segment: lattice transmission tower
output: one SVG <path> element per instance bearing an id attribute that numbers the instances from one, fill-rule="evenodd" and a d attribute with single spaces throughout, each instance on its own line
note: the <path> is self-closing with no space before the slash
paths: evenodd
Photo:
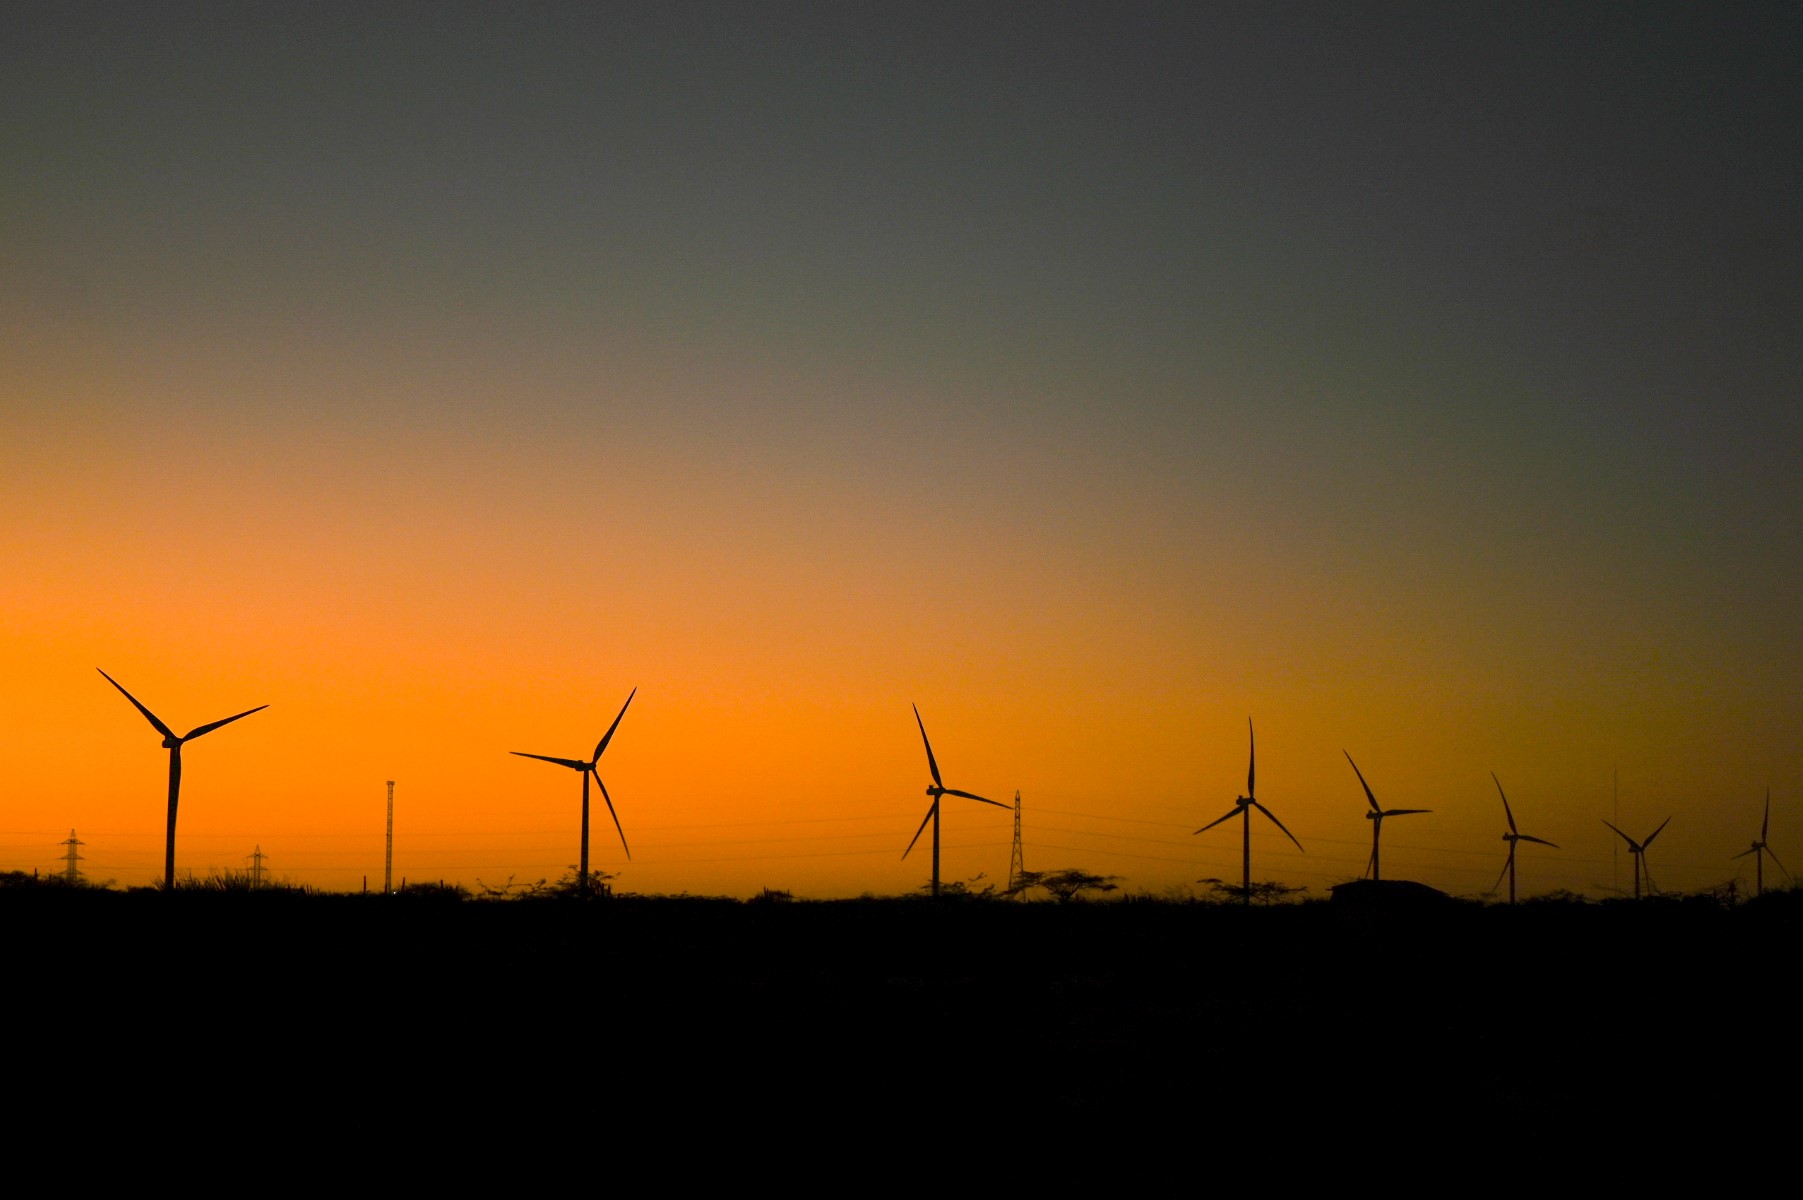
<path id="1" fill-rule="evenodd" d="M 251 861 L 250 882 L 252 889 L 259 889 L 264 885 L 265 871 L 264 863 L 268 857 L 261 851 L 259 843 L 252 855 L 246 857 Z"/>
<path id="2" fill-rule="evenodd" d="M 78 854 L 77 847 L 86 844 L 77 838 L 76 831 L 72 829 L 69 838 L 59 844 L 66 846 L 64 877 L 67 882 L 73 884 L 78 884 L 81 879 L 81 874 L 77 863 L 84 857 Z"/>
<path id="3" fill-rule="evenodd" d="M 1022 843 L 1022 806 L 1020 793 L 1017 789 L 1014 802 L 1013 836 L 1008 888 L 1024 900 L 1024 889 L 1019 888 L 1020 879 L 1025 872 Z"/>

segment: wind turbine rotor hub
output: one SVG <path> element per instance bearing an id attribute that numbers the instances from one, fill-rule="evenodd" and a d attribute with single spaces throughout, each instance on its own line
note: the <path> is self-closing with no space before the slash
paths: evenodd
<path id="1" fill-rule="evenodd" d="M 163 740 L 161 744 L 163 748 L 172 749 L 178 748 L 181 744 L 181 739 L 172 737 L 168 737 Z"/>
<path id="2" fill-rule="evenodd" d="M 944 794 L 945 789 L 935 786 L 931 786 L 926 789 L 925 793 L 929 798 L 937 799 Z"/>

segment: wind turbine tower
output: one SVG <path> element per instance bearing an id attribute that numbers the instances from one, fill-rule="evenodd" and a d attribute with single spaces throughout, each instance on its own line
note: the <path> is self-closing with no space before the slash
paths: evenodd
<path id="1" fill-rule="evenodd" d="M 933 827 L 933 858 L 931 884 L 931 896 L 938 900 L 940 893 L 940 807 L 943 796 L 951 795 L 1007 809 L 1008 805 L 969 792 L 945 788 L 922 720 L 915 705 L 914 711 L 922 738 L 933 782 L 925 793 L 932 801 L 926 815 L 902 856 L 904 861 L 930 822 Z"/>
<path id="2" fill-rule="evenodd" d="M 611 740 L 636 694 L 635 687 L 612 724 L 597 744 L 590 760 L 567 759 L 522 752 L 510 752 L 517 756 L 526 757 L 577 770 L 582 773 L 582 796 L 580 856 L 577 879 L 578 892 L 586 897 L 589 893 L 589 836 L 590 798 L 589 779 L 593 778 L 601 793 L 615 824 L 627 857 L 632 858 L 617 813 L 611 802 L 611 798 L 597 771 L 598 762 Z"/>
<path id="3" fill-rule="evenodd" d="M 1645 858 L 1646 850 L 1672 818 L 1668 816 L 1664 822 L 1642 841 L 1637 841 L 1629 837 L 1618 827 L 1607 821 L 1602 822 L 1616 833 L 1626 843 L 1630 854 L 1634 861 L 1634 899 L 1639 900 L 1642 894 L 1641 879 L 1645 873 L 1648 894 L 1653 894 L 1655 889 Z"/>
<path id="4" fill-rule="evenodd" d="M 392 862 L 393 840 L 394 795 L 395 781 L 389 780 L 387 784 L 387 811 L 385 860 L 383 894 L 392 894 Z"/>
<path id="5" fill-rule="evenodd" d="M 181 775 L 181 749 L 184 744 L 269 707 L 264 705 L 191 729 L 187 734 L 179 736 L 134 696 L 103 671 L 98 672 L 129 701 L 163 737 L 162 746 L 169 751 L 166 836 L 164 872 L 164 889 L 172 892 L 175 888 L 175 837 Z"/>
<path id="6" fill-rule="evenodd" d="M 69 838 L 60 844 L 66 846 L 64 878 L 69 884 L 78 884 L 81 879 L 81 874 L 77 863 L 84 857 L 78 854 L 77 848 L 85 843 L 79 840 L 76 835 L 76 831 L 72 828 Z"/>
<path id="7" fill-rule="evenodd" d="M 1300 843 L 1271 811 L 1255 799 L 1255 742 L 1250 716 L 1248 720 L 1249 742 L 1249 762 L 1247 794 L 1236 799 L 1235 808 L 1194 832 L 1199 834 L 1238 815 L 1243 820 L 1242 837 L 1242 902 L 1249 906 L 1252 898 L 1250 874 L 1250 812 L 1255 808 L 1262 813 L 1302 851 Z"/>
<path id="8" fill-rule="evenodd" d="M 1767 843 L 1769 832 L 1770 790 L 1768 787 L 1766 797 L 1764 815 L 1760 837 L 1754 841 L 1748 850 L 1732 857 L 1736 859 L 1751 855 L 1756 855 L 1756 895 L 1763 895 L 1763 858 L 1769 854 L 1782 871 L 1789 873 Z"/>

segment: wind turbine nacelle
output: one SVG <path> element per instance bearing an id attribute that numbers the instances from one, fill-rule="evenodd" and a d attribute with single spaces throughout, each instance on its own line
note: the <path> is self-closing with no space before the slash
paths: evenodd
<path id="1" fill-rule="evenodd" d="M 1376 821 L 1380 819 L 1382 814 L 1375 813 L 1375 812 L 1368 811 L 1363 814 L 1368 821 Z"/>
<path id="2" fill-rule="evenodd" d="M 166 737 L 161 744 L 163 748 L 172 749 L 176 749 L 182 744 L 181 739 L 173 737 Z"/>
<path id="3" fill-rule="evenodd" d="M 944 789 L 936 786 L 929 786 L 925 791 L 925 795 L 936 800 L 943 794 Z"/>

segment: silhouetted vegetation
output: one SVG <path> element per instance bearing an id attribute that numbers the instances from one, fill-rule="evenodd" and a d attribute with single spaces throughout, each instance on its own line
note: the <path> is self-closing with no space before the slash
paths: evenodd
<path id="1" fill-rule="evenodd" d="M 458 901 L 471 899 L 472 893 L 460 883 L 447 883 L 443 881 L 433 882 L 405 882 L 396 894 L 407 898 L 442 901 Z"/>
<path id="2" fill-rule="evenodd" d="M 492 900 L 506 900 L 532 898 L 544 894 L 548 889 L 547 879 L 543 878 L 527 883 L 516 882 L 516 876 L 510 875 L 504 883 L 497 885 L 488 884 L 478 877 L 476 893 L 479 899 Z"/>
<path id="3" fill-rule="evenodd" d="M 1207 886 L 1209 900 L 1213 902 L 1268 906 L 1292 902 L 1307 891 L 1307 887 L 1286 885 L 1275 881 L 1254 881 L 1248 885 L 1236 884 L 1212 877 L 1197 881 Z"/>
<path id="4" fill-rule="evenodd" d="M 757 1080 L 757 1114 L 856 1113 L 859 1121 L 916 1112 L 945 1094 L 946 1068 L 980 1070 L 1001 1043 L 1020 1065 L 1018 1083 L 1086 1124 L 1144 1116 L 1130 1097 L 1193 1079 L 1181 1112 L 1194 1123 L 1226 1122 L 1252 1105 L 1296 1115 L 1296 1080 L 1357 1081 L 1359 1105 L 1419 1110 L 1424 1098 L 1456 1096 L 1462 1118 L 1561 1122 L 1594 1112 L 1599 1041 L 1651 1046 L 1674 1078 L 1721 1066 L 1724 1028 L 1768 1029 L 1776 1070 L 1795 1062 L 1795 1037 L 1776 1016 L 1789 993 L 1732 982 L 1803 929 L 1803 892 L 1787 891 L 1732 905 L 1709 893 L 1674 901 L 1583 903 L 1562 896 L 1522 905 L 1342 906 L 1273 887 L 1247 908 L 1231 884 L 1205 904 L 1182 892 L 1057 904 L 1002 903 L 986 879 L 964 881 L 965 898 L 935 904 L 913 896 L 826 900 L 616 894 L 605 903 L 492 903 L 451 885 L 409 883 L 401 898 L 303 893 L 277 904 L 241 888 L 117 891 L 64 888 L 16 872 L 0 877 L 0 919 L 16 962 L 56 965 L 45 986 L 9 990 L 15 1027 L 94 1040 L 112 1069 L 149 1072 L 165 1051 L 138 1047 L 147 1025 L 194 1052 L 256 1045 L 259 1066 L 287 1077 L 356 1078 L 374 1062 L 445 1096 L 588 1096 L 589 1079 L 539 1036 L 570 994 L 624 1035 L 606 1042 L 608 1071 L 634 1082 L 635 1103 L 662 1115 L 694 1101 L 694 1075 L 670 1069 L 672 1052 L 707 1064 L 708 1078 Z M 128 1026 L 77 1020 L 61 1011 L 68 995 L 118 995 L 121 980 L 169 980 L 171 987 L 134 989 Z M 1658 961 L 1657 977 L 1635 981 L 1624 1004 L 1623 963 Z M 1373 1030 L 1383 1035 L 1381 1071 L 1369 1070 Z M 525 890 L 511 882 L 488 890 L 512 897 Z"/>
<path id="5" fill-rule="evenodd" d="M 1528 905 L 1583 905 L 1589 902 L 1582 895 L 1569 889 L 1559 888 L 1549 892 L 1522 898 L 1520 903 Z M 1497 893 L 1492 892 L 1483 894 L 1487 900 L 1498 900 Z"/>
<path id="6" fill-rule="evenodd" d="M 81 876 L 73 879 L 62 873 L 42 875 L 20 871 L 0 872 L 0 888 L 46 889 L 80 891 L 105 891 L 115 887 L 115 880 L 96 881 Z"/>
<path id="7" fill-rule="evenodd" d="M 177 877 L 176 890 L 186 892 L 264 893 L 292 895 L 306 894 L 309 889 L 286 879 L 276 879 L 247 870 L 212 868 L 204 875 L 197 876 L 191 873 Z"/>
<path id="8" fill-rule="evenodd" d="M 1034 888 L 1044 888 L 1057 902 L 1066 903 L 1080 898 L 1084 891 L 1111 892 L 1118 890 L 1118 876 L 1105 876 L 1072 868 L 1040 872 L 1022 871 L 1005 894 L 1014 895 L 1023 894 Z"/>
<path id="9" fill-rule="evenodd" d="M 962 881 L 939 881 L 936 894 L 932 880 L 917 889 L 921 895 L 927 898 L 937 898 L 944 901 L 980 901 L 993 900 L 1006 893 L 999 893 L 993 883 L 984 884 L 981 888 L 974 886 L 986 877 L 986 873 L 982 872 L 968 880 Z"/>

